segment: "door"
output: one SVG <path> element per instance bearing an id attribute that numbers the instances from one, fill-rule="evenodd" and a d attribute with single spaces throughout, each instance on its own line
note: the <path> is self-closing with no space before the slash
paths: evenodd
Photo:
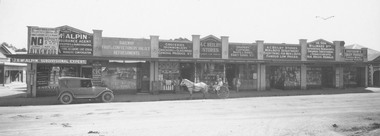
<path id="1" fill-rule="evenodd" d="M 88 78 L 92 78 L 92 68 L 90 67 L 82 67 L 82 72 L 81 77 Z"/>

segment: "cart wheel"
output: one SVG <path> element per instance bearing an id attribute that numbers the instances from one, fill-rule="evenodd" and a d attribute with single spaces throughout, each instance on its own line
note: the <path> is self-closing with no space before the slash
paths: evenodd
<path id="1" fill-rule="evenodd" d="M 69 104 L 73 101 L 73 97 L 72 94 L 66 92 L 66 93 L 61 94 L 61 97 L 60 95 L 59 99 L 62 104 Z"/>
<path id="2" fill-rule="evenodd" d="M 102 102 L 109 102 L 113 101 L 114 97 L 113 93 L 109 92 L 104 92 L 101 96 Z"/>
<path id="3" fill-rule="evenodd" d="M 230 94 L 228 87 L 224 86 L 221 86 L 219 91 L 217 93 L 218 97 L 224 99 L 229 97 L 229 92 Z"/>

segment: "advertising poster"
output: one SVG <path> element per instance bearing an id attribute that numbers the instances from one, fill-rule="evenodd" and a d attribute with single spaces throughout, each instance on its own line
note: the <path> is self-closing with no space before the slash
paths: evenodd
<path id="1" fill-rule="evenodd" d="M 334 45 L 323 40 L 317 40 L 319 41 L 312 42 L 307 45 L 307 59 L 310 60 L 334 60 L 335 58 L 335 45 Z"/>
<path id="2" fill-rule="evenodd" d="M 52 55 L 58 55 L 59 34 L 59 29 L 53 28 L 46 28 L 34 27 L 30 27 L 29 33 L 30 33 L 29 37 L 29 41 L 28 45 L 29 49 L 29 54 L 33 54 Z"/>
<path id="3" fill-rule="evenodd" d="M 193 43 L 189 42 L 159 42 L 159 57 L 193 57 Z"/>
<path id="4" fill-rule="evenodd" d="M 301 60 L 301 47 L 299 46 L 281 45 L 264 45 L 264 59 L 280 59 L 297 60 Z"/>
<path id="5" fill-rule="evenodd" d="M 93 35 L 84 33 L 83 32 L 79 32 L 65 28 L 64 28 L 60 30 L 59 36 L 59 54 L 68 55 L 92 55 L 93 53 Z"/>
<path id="6" fill-rule="evenodd" d="M 257 47 L 256 45 L 240 44 L 229 44 L 229 58 L 237 58 L 256 59 L 257 57 Z"/>
<path id="7" fill-rule="evenodd" d="M 144 39 L 121 38 L 104 38 L 103 41 L 102 48 L 102 52 L 103 56 L 122 57 L 150 57 L 150 40 Z"/>

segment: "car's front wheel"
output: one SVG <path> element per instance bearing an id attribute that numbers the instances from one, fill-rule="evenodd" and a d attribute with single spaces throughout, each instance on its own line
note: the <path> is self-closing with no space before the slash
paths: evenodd
<path id="1" fill-rule="evenodd" d="M 69 104 L 73 101 L 73 97 L 72 94 L 68 93 L 65 93 L 61 94 L 61 95 L 59 99 L 62 104 Z"/>
<path id="2" fill-rule="evenodd" d="M 101 97 L 102 102 L 109 102 L 113 101 L 114 97 L 113 93 L 109 92 L 104 92 Z"/>

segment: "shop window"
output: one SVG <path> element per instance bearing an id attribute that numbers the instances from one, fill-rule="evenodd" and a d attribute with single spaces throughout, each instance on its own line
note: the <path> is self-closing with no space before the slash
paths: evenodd
<path id="1" fill-rule="evenodd" d="M 122 90 L 133 89 L 137 89 L 137 83 L 136 85 L 137 79 L 137 68 L 135 64 L 116 64 L 112 63 L 107 66 L 102 68 L 101 82 L 103 83 L 111 89 L 116 90 Z"/>
<path id="2" fill-rule="evenodd" d="M 300 67 L 288 66 L 271 66 L 273 67 L 269 67 L 269 71 L 267 75 L 269 79 L 270 88 L 271 87 L 279 89 L 300 89 L 300 83 L 301 85 L 300 78 Z"/>
<path id="3" fill-rule="evenodd" d="M 312 88 L 321 87 L 322 83 L 322 68 L 320 67 L 308 67 L 307 70 L 307 77 L 306 75 L 307 86 L 308 88 Z"/>
<path id="4" fill-rule="evenodd" d="M 224 64 L 210 63 L 204 63 L 199 65 L 201 66 L 198 69 L 197 67 L 198 72 L 197 76 L 200 76 L 200 82 L 204 82 L 209 85 L 210 85 L 214 84 L 217 80 L 217 78 L 222 78 L 223 81 L 226 81 L 224 75 Z"/>
<path id="5" fill-rule="evenodd" d="M 158 64 L 159 80 L 161 83 L 160 90 L 169 90 L 171 91 L 176 89 L 176 86 L 178 86 L 180 81 L 179 82 L 180 74 L 180 64 L 176 62 L 161 62 Z M 185 74 L 191 73 L 190 70 L 185 70 L 184 73 Z M 189 69 L 191 68 L 189 64 L 188 66 L 184 67 L 184 69 Z"/>
<path id="6" fill-rule="evenodd" d="M 344 86 L 347 87 L 356 87 L 357 85 L 357 68 L 355 67 L 345 67 L 344 70 Z"/>

